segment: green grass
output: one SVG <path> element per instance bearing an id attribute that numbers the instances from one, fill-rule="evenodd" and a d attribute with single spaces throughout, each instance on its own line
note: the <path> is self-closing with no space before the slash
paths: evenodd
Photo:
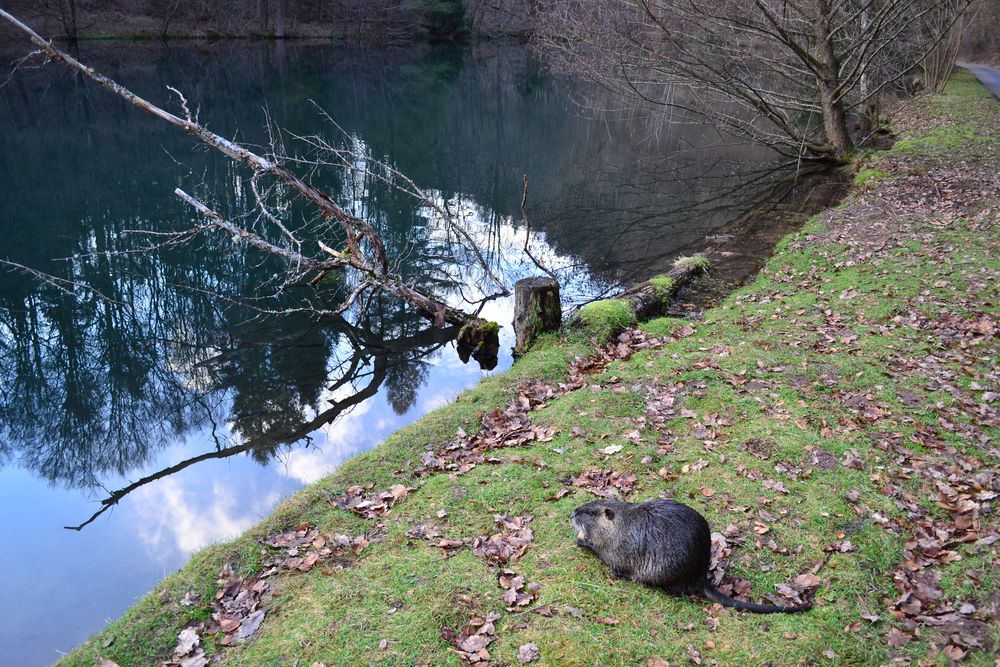
<path id="1" fill-rule="evenodd" d="M 857 173 L 853 180 L 853 183 L 856 188 L 863 188 L 866 184 L 870 184 L 889 177 L 890 176 L 889 172 L 875 168 L 862 169 Z"/>
<path id="2" fill-rule="evenodd" d="M 673 267 L 679 269 L 683 268 L 688 269 L 693 269 L 698 272 L 703 273 L 707 273 L 712 265 L 705 255 L 698 255 L 678 257 L 673 263 Z"/>
<path id="3" fill-rule="evenodd" d="M 460 628 L 473 613 L 502 612 L 490 652 L 497 663 L 516 664 L 519 645 L 536 642 L 545 665 L 643 664 L 651 656 L 690 665 L 689 647 L 721 665 L 863 665 L 907 659 L 947 664 L 930 646 L 941 638 L 931 626 L 899 651 L 888 646 L 885 635 L 897 625 L 884 602 L 900 597 L 892 582 L 909 537 L 908 513 L 886 487 L 890 482 L 942 523 L 948 517 L 928 496 L 926 474 L 900 474 L 897 455 L 879 446 L 877 433 L 897 433 L 914 452 L 938 455 L 912 440 L 920 429 L 934 429 L 960 454 L 981 455 L 975 440 L 942 430 L 942 417 L 996 439 L 1000 432 L 961 408 L 984 385 L 998 354 L 995 337 L 963 357 L 965 349 L 934 337 L 933 328 L 910 328 L 896 319 L 913 312 L 937 319 L 945 309 L 974 318 L 994 313 L 1000 264 L 997 238 L 961 217 L 942 225 L 936 216 L 899 216 L 900 244 L 869 255 L 859 254 L 886 214 L 865 202 L 905 183 L 909 175 L 990 158 L 1000 114 L 963 75 L 939 98 L 925 98 L 917 108 L 916 126 L 861 184 L 867 189 L 783 240 L 760 275 L 694 323 L 664 317 L 641 325 L 651 335 L 664 336 L 690 326 L 695 332 L 587 377 L 589 384 L 530 413 L 533 423 L 555 429 L 554 439 L 496 451 L 507 462 L 480 466 L 463 475 L 412 478 L 406 473 L 428 445 L 451 440 L 459 427 L 475 433 L 482 414 L 509 403 L 522 381 L 561 382 L 575 356 L 593 353 L 590 337 L 606 340 L 633 321 L 627 302 L 609 299 L 582 309 L 583 331 L 544 336 L 509 373 L 493 377 L 288 500 L 262 523 L 235 541 L 205 549 L 110 626 L 63 660 L 64 665 L 93 665 L 100 654 L 124 665 L 152 664 L 169 655 L 181 627 L 210 613 L 207 606 L 181 607 L 178 602 L 190 590 L 211 601 L 217 572 L 227 561 L 242 575 L 262 567 L 260 536 L 308 521 L 325 531 L 358 534 L 382 524 L 381 535 L 348 570 L 272 576 L 277 601 L 252 642 L 222 649 L 207 637 L 208 650 L 232 665 L 460 664 L 438 633 L 442 626 Z M 813 610 L 803 615 L 760 616 L 716 611 L 704 600 L 678 598 L 609 577 L 605 567 L 573 543 L 569 511 L 593 497 L 579 489 L 554 501 L 566 478 L 590 469 L 612 469 L 637 475 L 633 499 L 670 496 L 694 506 L 720 531 L 732 523 L 748 539 L 732 549 L 727 572 L 751 582 L 753 597 L 775 592 L 773 587 L 815 567 L 822 580 Z M 554 614 L 505 613 L 495 569 L 465 549 L 448 559 L 433 545 L 405 536 L 412 524 L 435 522 L 449 538 L 493 533 L 494 513 L 533 514 L 534 545 L 512 568 L 542 587 L 533 609 L 549 606 Z M 937 567 L 946 603 L 986 609 L 995 589 L 995 550 L 957 544 L 962 560 Z M 417 488 L 379 522 L 335 510 L 326 499 L 352 484 L 373 483 L 380 490 L 402 481 Z M 644 421 L 649 383 L 677 387 L 677 408 L 697 414 L 668 421 L 672 447 L 660 454 L 659 434 Z M 842 399 L 859 392 L 868 394 L 886 413 L 866 423 Z M 896 368 L 900 360 L 925 360 L 940 355 L 943 376 Z M 841 462 L 853 449 L 865 468 L 814 465 L 814 451 Z M 715 413 L 725 420 L 708 437 L 694 426 Z M 828 554 L 823 547 L 847 537 L 858 551 Z M 933 129 L 953 123 L 975 128 L 942 135 Z M 981 535 L 996 525 L 995 513 L 982 512 Z M 981 192 L 983 210 L 999 210 L 1000 200 Z M 969 664 L 993 664 L 987 651 L 969 657 Z M 613 443 L 623 448 L 610 456 L 600 451 Z M 880 621 L 861 621 L 862 613 L 876 613 Z M 753 532 L 759 521 L 769 529 L 763 536 Z M 777 469 L 801 468 L 796 478 Z M 764 482 L 783 483 L 787 494 Z M 844 630 L 861 620 L 858 632 Z"/>

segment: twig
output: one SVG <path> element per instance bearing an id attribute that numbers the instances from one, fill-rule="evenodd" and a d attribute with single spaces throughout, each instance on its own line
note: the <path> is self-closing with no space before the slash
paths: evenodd
<path id="1" fill-rule="evenodd" d="M 556 274 L 551 270 L 542 264 L 531 252 L 529 248 L 531 233 L 531 225 L 527 213 L 528 181 L 526 173 L 523 177 L 523 194 L 521 204 L 522 217 L 525 228 L 525 239 L 523 248 L 523 252 L 531 259 L 535 266 L 546 273 L 554 280 L 558 281 Z"/>

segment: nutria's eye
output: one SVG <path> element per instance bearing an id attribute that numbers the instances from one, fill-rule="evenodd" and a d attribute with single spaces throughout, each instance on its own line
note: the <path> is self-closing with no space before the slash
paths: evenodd
<path id="1" fill-rule="evenodd" d="M 613 520 L 615 516 L 613 510 L 605 508 L 604 512 L 606 516 L 609 520 Z"/>

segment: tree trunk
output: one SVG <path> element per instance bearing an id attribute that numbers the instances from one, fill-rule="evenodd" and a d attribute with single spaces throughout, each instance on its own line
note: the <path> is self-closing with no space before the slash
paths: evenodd
<path id="1" fill-rule="evenodd" d="M 62 0 L 60 3 L 64 29 L 67 38 L 71 41 L 76 41 L 78 37 L 77 11 L 76 0 Z"/>
<path id="2" fill-rule="evenodd" d="M 269 21 L 269 9 L 267 0 L 258 0 L 258 13 L 260 29 L 262 33 L 266 32 Z"/>
<path id="3" fill-rule="evenodd" d="M 846 113 L 844 108 L 843 99 L 838 97 L 839 73 L 839 64 L 834 50 L 833 39 L 831 32 L 830 9 L 826 0 L 818 0 L 817 5 L 817 15 L 814 28 L 817 46 L 817 58 L 821 65 L 817 74 L 817 88 L 820 100 L 826 138 L 832 148 L 832 157 L 836 160 L 842 162 L 848 158 L 854 147 L 848 126 Z"/>
<path id="4" fill-rule="evenodd" d="M 282 39 L 286 37 L 286 6 L 287 0 L 276 0 L 275 32 L 274 33 L 275 38 Z"/>

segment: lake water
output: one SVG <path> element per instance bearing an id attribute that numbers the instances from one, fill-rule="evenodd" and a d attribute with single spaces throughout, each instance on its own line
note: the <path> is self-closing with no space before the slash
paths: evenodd
<path id="1" fill-rule="evenodd" d="M 230 217 L 252 211 L 246 173 L 194 144 L 185 134 L 145 116 L 55 65 L 18 71 L 0 91 L 0 257 L 72 282 L 53 284 L 0 266 L 0 593 L 0 665 L 47 665 L 97 631 L 203 546 L 237 534 L 270 512 L 280 500 L 477 382 L 487 371 L 459 360 L 449 331 L 433 330 L 390 297 L 373 298 L 363 320 L 264 315 L 261 311 L 329 303 L 345 285 L 336 275 L 318 290 L 291 285 L 274 294 L 286 267 L 220 235 L 153 251 L 154 233 L 188 229 L 201 220 L 172 194 L 178 186 L 206 197 Z M 709 129 L 656 119 L 618 118 L 612 101 L 578 85 L 548 78 L 525 50 L 507 45 L 369 52 L 320 44 L 193 43 L 82 45 L 79 57 L 155 102 L 177 109 L 165 85 L 182 90 L 205 124 L 222 135 L 265 146 L 268 121 L 292 134 L 282 135 L 287 153 L 299 154 L 292 135 L 316 135 L 362 149 L 406 174 L 436 201 L 448 204 L 472 230 L 494 268 L 509 282 L 538 272 L 523 256 L 522 177 L 527 176 L 534 252 L 560 272 L 567 306 L 664 270 L 675 255 L 694 252 L 769 192 L 778 177 L 764 169 L 773 156 L 762 150 L 724 142 Z M 443 232 L 427 207 L 372 179 L 327 169 L 309 176 L 348 208 L 377 225 L 404 278 L 459 305 L 460 290 L 481 278 L 460 259 L 449 260 Z M 510 299 L 489 302 L 483 314 L 504 324 L 498 373 L 511 365 Z M 278 196 L 277 214 L 307 237 L 319 233 L 301 206 Z M 79 532 L 62 528 L 85 522 L 111 493 L 135 483 L 135 489 Z M 601 121 L 576 103 L 605 109 Z M 337 120 L 343 134 L 322 118 L 321 109 Z"/>

